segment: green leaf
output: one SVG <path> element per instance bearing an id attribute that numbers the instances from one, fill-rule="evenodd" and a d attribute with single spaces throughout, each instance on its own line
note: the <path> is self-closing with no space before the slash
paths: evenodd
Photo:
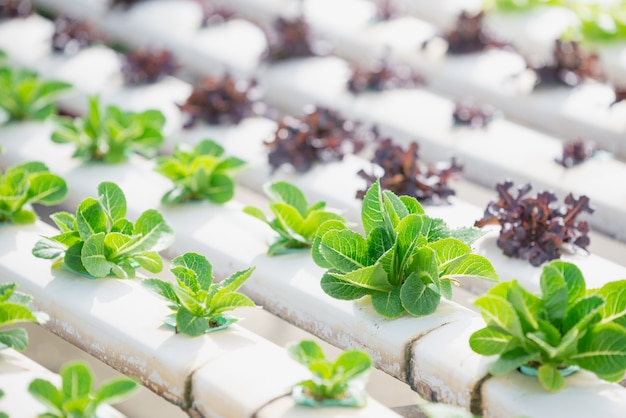
<path id="1" fill-rule="evenodd" d="M 25 209 L 16 211 L 12 214 L 10 218 L 11 222 L 17 225 L 30 225 L 36 222 L 37 216 L 34 211 Z"/>
<path id="2" fill-rule="evenodd" d="M 95 393 L 95 398 L 94 400 L 97 405 L 104 403 L 110 404 L 114 404 L 119 402 L 126 398 L 135 391 L 137 390 L 139 384 L 135 381 L 127 378 L 118 378 L 104 383 Z"/>
<path id="3" fill-rule="evenodd" d="M 620 280 L 607 283 L 601 288 L 597 290 L 596 294 L 600 296 L 605 300 L 605 304 L 600 310 L 600 314 L 602 318 L 602 323 L 608 323 L 612 321 L 616 321 L 622 325 L 626 325 L 626 280 Z"/>
<path id="4" fill-rule="evenodd" d="M 174 239 L 174 231 L 165 221 L 160 213 L 152 208 L 142 213 L 135 223 L 133 234 L 139 234 L 143 237 L 133 245 L 133 252 L 155 251 L 158 252 L 168 248 L 172 243 Z"/>
<path id="5" fill-rule="evenodd" d="M 75 223 L 76 221 L 75 216 L 67 212 L 61 211 L 50 215 L 50 218 L 61 231 L 62 232 L 68 232 L 75 231 L 76 227 Z"/>
<path id="6" fill-rule="evenodd" d="M 264 222 L 269 224 L 269 222 L 263 211 L 255 207 L 251 206 L 248 206 L 244 207 L 243 212 L 260 220 Z"/>
<path id="7" fill-rule="evenodd" d="M 238 290 L 245 282 L 251 275 L 255 268 L 256 267 L 250 267 L 250 268 L 236 272 L 220 283 L 219 283 L 218 287 L 221 291 L 230 292 L 234 292 Z"/>
<path id="8" fill-rule="evenodd" d="M 8 302 L 4 302 L 0 304 L 0 327 L 12 325 L 19 322 L 37 322 L 37 318 L 35 316 L 28 307 L 24 306 L 20 304 Z"/>
<path id="9" fill-rule="evenodd" d="M 334 229 L 339 230 L 344 230 L 348 227 L 342 222 L 335 220 L 327 221 L 320 225 L 315 234 L 311 247 L 311 255 L 314 262 L 319 266 L 326 269 L 332 268 L 332 265 L 325 259 L 320 250 L 320 245 L 322 241 L 324 234 L 329 231 Z"/>
<path id="10" fill-rule="evenodd" d="M 507 334 L 498 331 L 491 328 L 485 327 L 475 332 L 470 336 L 469 343 L 472 350 L 479 354 L 486 356 L 500 354 L 507 350 L 511 341 L 511 336 Z"/>
<path id="11" fill-rule="evenodd" d="M 356 378 L 369 370 L 373 365 L 369 355 L 363 351 L 357 350 L 346 350 L 335 360 L 334 369 L 338 371 L 342 370 L 342 379 L 348 381 Z"/>
<path id="12" fill-rule="evenodd" d="M 316 342 L 309 340 L 304 340 L 296 344 L 292 344 L 287 347 L 287 351 L 290 357 L 301 364 L 307 366 L 313 363 L 325 360 L 325 356 L 320 346 Z"/>
<path id="13" fill-rule="evenodd" d="M 390 291 L 393 287 L 387 279 L 387 274 L 379 263 L 373 264 L 375 265 L 365 267 L 343 274 L 329 272 L 328 274 L 344 281 L 366 289 L 384 292 Z"/>
<path id="14" fill-rule="evenodd" d="M 206 310 L 202 303 L 196 298 L 196 295 L 184 289 L 179 286 L 174 286 L 173 289 L 177 296 L 180 301 L 182 307 L 183 307 L 191 313 L 196 316 L 200 317 L 206 315 Z"/>
<path id="15" fill-rule="evenodd" d="M 308 203 L 306 198 L 299 188 L 288 182 L 284 181 L 277 181 L 264 186 L 264 190 L 271 200 L 284 203 L 295 208 L 302 218 L 305 216 L 307 211 Z"/>
<path id="16" fill-rule="evenodd" d="M 209 186 L 206 192 L 209 201 L 219 204 L 225 203 L 231 200 L 234 196 L 235 182 L 231 177 L 225 174 L 215 173 L 210 177 Z"/>
<path id="17" fill-rule="evenodd" d="M 563 331 L 567 332 L 573 329 L 577 329 L 580 333 L 587 327 L 596 323 L 601 320 L 600 308 L 605 304 L 604 300 L 599 295 L 593 295 L 580 300 L 573 306 L 567 312 L 563 322 Z"/>
<path id="18" fill-rule="evenodd" d="M 29 180 L 30 182 L 30 187 L 28 191 L 28 200 L 33 203 L 38 203 L 44 205 L 52 205 L 60 203 L 66 196 L 68 191 L 66 183 L 61 177 L 50 173 L 41 173 L 32 176 Z"/>
<path id="19" fill-rule="evenodd" d="M 90 236 L 85 242 L 81 252 L 81 259 L 83 265 L 89 274 L 95 277 L 107 277 L 110 273 L 115 264 L 107 259 L 105 255 L 105 250 L 104 246 L 105 234 L 101 232 Z"/>
<path id="20" fill-rule="evenodd" d="M 41 238 L 35 245 L 31 253 L 36 257 L 45 259 L 54 260 L 60 257 L 64 254 L 66 250 L 65 246 L 57 242 L 47 238 Z"/>
<path id="21" fill-rule="evenodd" d="M 299 233 L 303 229 L 304 220 L 302 216 L 295 207 L 289 205 L 284 203 L 270 203 L 270 208 L 275 216 L 277 221 L 284 231 L 288 231 L 290 238 L 306 243 L 306 239 Z"/>
<path id="22" fill-rule="evenodd" d="M 579 353 L 572 356 L 572 359 L 581 367 L 594 373 L 599 377 L 604 379 L 609 378 L 614 379 L 615 375 L 620 373 L 623 375 L 626 365 L 626 329 L 616 324 L 609 323 L 595 326 L 587 331 L 585 335 L 581 340 L 578 348 Z"/>
<path id="23" fill-rule="evenodd" d="M 82 262 L 82 249 L 84 245 L 84 241 L 79 241 L 73 245 L 68 248 L 65 253 L 64 260 L 65 266 L 74 272 L 82 274 L 89 275 Z"/>
<path id="24" fill-rule="evenodd" d="M 178 331 L 184 334 L 194 337 L 204 334 L 209 328 L 209 322 L 208 318 L 195 315 L 183 306 L 179 308 L 176 314 L 176 322 Z"/>
<path id="25" fill-rule="evenodd" d="M 166 299 L 176 304 L 181 303 L 175 292 L 172 284 L 163 280 L 158 279 L 154 278 L 150 278 L 142 280 L 142 284 L 149 288 L 153 291 L 161 296 Z"/>
<path id="26" fill-rule="evenodd" d="M 538 297 L 528 292 L 520 286 L 516 280 L 512 280 L 510 285 L 506 298 L 514 308 L 517 314 L 523 329 L 526 331 L 536 330 L 540 327 L 536 318 L 538 317 L 543 306 L 542 300 Z"/>
<path id="27" fill-rule="evenodd" d="M 386 318 L 391 319 L 400 317 L 406 311 L 402 305 L 400 294 L 400 287 L 394 287 L 390 292 L 374 292 L 371 296 L 372 305 L 377 312 Z"/>
<path id="28" fill-rule="evenodd" d="M 479 307 L 482 315 L 487 325 L 500 332 L 511 335 L 522 340 L 524 339 L 524 334 L 522 330 L 521 324 L 514 308 L 507 300 L 501 297 L 490 294 L 486 294 L 475 300 L 475 305 Z"/>
<path id="29" fill-rule="evenodd" d="M 63 395 L 66 400 L 71 399 L 76 399 L 88 395 L 91 391 L 93 382 L 93 378 L 89 369 L 86 364 L 79 362 L 66 364 L 60 371 L 59 373 L 62 379 L 62 389 Z"/>
<path id="30" fill-rule="evenodd" d="M 497 282 L 499 277 L 490 261 L 483 256 L 476 254 L 467 254 L 467 255 L 457 258 L 450 262 L 441 277 L 441 279 L 454 278 L 472 277 L 493 282 Z"/>
<path id="31" fill-rule="evenodd" d="M 385 190 L 383 193 L 383 200 L 384 212 L 390 221 L 393 228 L 396 228 L 402 219 L 406 217 L 409 213 L 406 207 L 402 201 L 393 193 L 391 191 Z"/>
<path id="32" fill-rule="evenodd" d="M 543 267 L 542 273 L 540 279 L 540 283 L 546 312 L 550 321 L 561 321 L 565 316 L 568 304 L 568 291 L 567 284 L 561 270 L 556 267 L 551 263 Z"/>
<path id="33" fill-rule="evenodd" d="M 560 391 L 564 388 L 565 384 L 565 380 L 563 376 L 557 370 L 556 366 L 549 364 L 545 364 L 540 366 L 538 370 L 538 378 L 540 382 L 544 388 L 551 392 L 556 392 Z"/>
<path id="34" fill-rule="evenodd" d="M 99 201 L 111 225 L 115 224 L 118 221 L 125 218 L 127 209 L 127 202 L 124 194 L 120 187 L 116 184 L 111 182 L 103 182 L 98 185 L 98 191 Z"/>
<path id="35" fill-rule="evenodd" d="M 135 255 L 131 258 L 142 268 L 152 273 L 157 273 L 161 271 L 163 267 L 163 263 L 161 258 L 158 253 L 149 251 Z"/>
<path id="36" fill-rule="evenodd" d="M 558 260 L 554 260 L 549 264 L 559 270 L 564 279 L 567 286 L 568 298 L 568 306 L 572 306 L 585 296 L 586 292 L 586 287 L 583 275 L 579 268 L 574 264 Z"/>
<path id="37" fill-rule="evenodd" d="M 77 229 L 82 239 L 86 241 L 90 236 L 94 234 L 107 232 L 107 219 L 104 211 L 98 201 L 92 198 L 87 198 L 81 202 L 77 210 L 76 219 Z"/>
<path id="38" fill-rule="evenodd" d="M 7 348 L 12 348 L 19 351 L 23 351 L 27 347 L 29 339 L 26 330 L 22 328 L 15 328 L 13 329 L 0 331 L 0 349 Z"/>
<path id="39" fill-rule="evenodd" d="M 28 391 L 35 399 L 42 403 L 55 414 L 61 415 L 62 413 L 63 395 L 60 390 L 56 388 L 53 384 L 46 380 L 38 378 L 36 378 L 29 384 Z"/>
<path id="40" fill-rule="evenodd" d="M 369 259 L 367 249 L 367 241 L 358 233 L 345 229 L 347 230 L 330 230 L 323 235 L 319 248 L 320 252 L 326 261 L 336 269 L 343 273 L 347 273 L 351 271 L 359 269 L 368 265 L 370 260 Z"/>
<path id="41" fill-rule="evenodd" d="M 308 242 L 311 242 L 318 229 L 322 224 L 331 220 L 335 220 L 339 222 L 345 222 L 344 218 L 337 214 L 331 212 L 323 211 L 314 211 L 308 213 L 304 219 L 299 231 L 300 235 L 304 237 Z"/>
<path id="42" fill-rule="evenodd" d="M 211 313 L 215 315 L 241 307 L 254 307 L 255 305 L 253 301 L 246 296 L 242 294 L 229 292 L 223 294 L 219 292 L 212 300 Z"/>
<path id="43" fill-rule="evenodd" d="M 372 260 L 377 260 L 382 257 L 384 253 L 388 251 L 394 245 L 395 237 L 390 236 L 385 228 L 377 227 L 370 231 L 367 237 L 368 256 Z"/>
<path id="44" fill-rule="evenodd" d="M 411 315 L 418 316 L 428 315 L 434 312 L 439 305 L 441 297 L 440 293 L 430 286 L 425 285 L 422 277 L 428 273 L 424 272 L 412 272 L 407 278 L 401 289 L 400 293 L 402 305 Z"/>
<path id="45" fill-rule="evenodd" d="M 172 261 L 172 267 L 182 266 L 194 272 L 196 276 L 196 279 L 200 289 L 208 290 L 214 280 L 213 278 L 212 265 L 205 257 L 197 253 L 188 252 L 180 256 L 176 257 Z"/>
<path id="46" fill-rule="evenodd" d="M 343 300 L 353 300 L 358 299 L 370 293 L 368 289 L 363 288 L 337 278 L 326 272 L 321 279 L 321 287 L 323 291 L 333 298 Z"/>
<path id="47" fill-rule="evenodd" d="M 377 227 L 381 227 L 391 231 L 393 230 L 392 226 L 385 222 L 385 218 L 383 214 L 384 208 L 382 197 L 380 190 L 380 185 L 377 180 L 367 191 L 363 199 L 361 214 L 362 222 L 366 235 L 368 235 L 371 231 Z"/>
<path id="48" fill-rule="evenodd" d="M 508 373 L 531 361 L 538 359 L 538 353 L 528 353 L 520 346 L 502 354 L 499 359 L 490 366 L 490 373 L 495 376 L 507 374 Z"/>
<path id="49" fill-rule="evenodd" d="M 399 198 L 405 206 L 409 214 L 423 214 L 425 213 L 423 208 L 421 204 L 414 197 L 408 196 L 400 196 Z"/>
<path id="50" fill-rule="evenodd" d="M 458 259 L 458 258 L 471 253 L 471 248 L 466 244 L 454 238 L 443 238 L 437 241 L 429 243 L 427 246 L 435 251 L 436 262 L 439 267 L 439 269 L 444 270 L 451 261 Z"/>

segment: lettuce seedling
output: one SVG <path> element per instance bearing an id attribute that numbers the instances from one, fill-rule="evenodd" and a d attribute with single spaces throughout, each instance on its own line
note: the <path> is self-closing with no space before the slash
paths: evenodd
<path id="1" fill-rule="evenodd" d="M 52 140 L 57 143 L 71 143 L 77 146 L 73 156 L 88 161 L 103 161 L 107 163 L 118 163 L 127 160 L 131 153 L 137 153 L 149 158 L 154 157 L 163 140 L 162 129 L 166 119 L 159 110 L 149 110 L 142 112 L 126 112 L 111 104 L 102 111 L 98 97 L 89 97 L 89 113 L 83 118 L 68 119 L 60 118 L 60 127 L 52 134 Z"/>
<path id="2" fill-rule="evenodd" d="M 22 69 L 16 69 L 4 66 L 0 68 L 0 108 L 5 113 L 7 121 L 43 120 L 56 113 L 56 108 L 53 102 L 58 95 L 72 86 L 68 83 L 52 80 L 41 80 L 36 73 Z"/>
<path id="3" fill-rule="evenodd" d="M 173 312 L 166 320 L 166 324 L 174 326 L 178 332 L 191 336 L 198 336 L 206 333 L 223 329 L 236 322 L 237 318 L 224 316 L 223 313 L 239 307 L 251 307 L 255 306 L 252 300 L 237 291 L 251 275 L 253 267 L 235 273 L 219 283 L 214 283 L 214 279 L 211 264 L 204 256 L 196 253 L 186 253 L 173 259 L 171 271 L 177 279 L 175 284 L 155 278 L 145 279 L 142 283 L 150 288 L 171 303 L 170 308 Z"/>
<path id="4" fill-rule="evenodd" d="M 295 360 L 309 369 L 313 375 L 312 379 L 306 380 L 297 384 L 292 392 L 294 399 L 297 403 L 319 406 L 328 405 L 336 405 L 337 401 L 345 406 L 363 406 L 366 402 L 366 394 L 363 387 L 368 373 L 372 366 L 372 361 L 366 352 L 358 350 L 349 350 L 342 353 L 334 362 L 326 359 L 322 349 L 316 342 L 309 340 L 304 340 L 288 347 L 288 353 Z M 297 396 L 300 392 L 304 396 Z"/>
<path id="5" fill-rule="evenodd" d="M 321 279 L 322 289 L 332 297 L 345 300 L 355 300 L 370 294 L 374 309 L 386 318 L 398 318 L 406 312 L 415 316 L 427 315 L 435 311 L 440 302 L 441 296 L 451 299 L 452 285 L 460 278 L 469 276 L 496 282 L 498 277 L 492 265 L 485 257 L 472 253 L 469 244 L 482 234 L 474 228 L 449 229 L 443 220 L 428 217 L 416 199 L 406 196 L 399 197 L 389 191 L 381 192 L 380 184 L 377 180 L 365 194 L 361 213 L 365 236 L 348 229 L 345 225 L 334 222 L 326 222 L 318 229 L 312 248 L 313 259 L 321 267 L 329 269 Z"/>
<path id="6" fill-rule="evenodd" d="M 490 372 L 494 375 L 501 375 L 527 365 L 537 369 L 539 381 L 546 390 L 556 392 L 564 388 L 565 380 L 559 371 L 571 366 L 577 366 L 592 372 L 602 379 L 613 382 L 621 380 L 626 369 L 626 280 L 611 282 L 599 289 L 587 291 L 583 275 L 574 264 L 556 260 L 544 266 L 540 280 L 541 296 L 530 293 L 520 286 L 516 280 L 500 283 L 475 301 L 487 325 L 470 336 L 470 346 L 476 352 L 484 356 L 499 355 L 499 359 L 490 366 Z"/>
<path id="7" fill-rule="evenodd" d="M 245 164 L 244 160 L 234 157 L 224 157 L 224 148 L 212 140 L 202 140 L 191 151 L 183 145 L 178 145 L 171 156 L 158 157 L 156 171 L 174 182 L 175 187 L 163 196 L 162 203 L 167 204 L 179 203 L 192 200 L 207 200 L 214 203 L 225 203 L 234 197 L 235 183 L 233 176 Z"/>
<path id="8" fill-rule="evenodd" d="M 278 235 L 274 242 L 268 247 L 268 255 L 272 256 L 311 248 L 316 231 L 324 223 L 331 220 L 341 225 L 345 224 L 346 220 L 341 215 L 324 210 L 326 203 L 321 201 L 309 206 L 305 196 L 300 189 L 290 183 L 283 181 L 278 181 L 264 185 L 264 189 L 271 201 L 269 207 L 275 218 L 271 220 L 267 219 L 262 210 L 251 206 L 244 207 L 244 212 L 261 220 L 269 225 Z"/>
<path id="9" fill-rule="evenodd" d="M 152 273 L 159 273 L 162 269 L 162 260 L 158 252 L 168 248 L 174 240 L 174 232 L 158 211 L 151 209 L 144 211 L 134 223 L 126 219 L 126 199 L 122 191 L 115 183 L 103 182 L 98 187 L 98 199 L 88 198 L 82 201 L 78 207 L 75 215 L 65 212 L 58 212 L 50 216 L 62 233 L 44 238 L 37 242 L 33 250 L 33 255 L 40 258 L 53 260 L 55 267 L 60 265 L 71 271 L 93 277 L 106 277 L 112 275 L 121 278 L 131 278 L 135 276 L 135 270 L 140 267 Z"/>
<path id="10" fill-rule="evenodd" d="M 37 216 L 31 205 L 35 203 L 47 206 L 58 204 L 66 197 L 68 189 L 64 179 L 51 173 L 46 165 L 40 162 L 28 162 L 10 167 L 0 176 L 0 222 L 9 222 L 21 225 L 32 224 L 36 221 Z"/>
<path id="11" fill-rule="evenodd" d="M 33 397 L 47 408 L 48 412 L 38 415 L 39 418 L 93 418 L 99 416 L 98 410 L 101 405 L 117 403 L 129 397 L 138 387 L 138 383 L 134 380 L 124 377 L 113 379 L 102 384 L 98 390 L 93 390 L 93 375 L 87 364 L 80 362 L 73 362 L 63 366 L 60 371 L 61 381 L 61 387 L 57 387 L 49 381 L 41 378 L 34 379 L 29 385 L 28 390 Z"/>
<path id="12" fill-rule="evenodd" d="M 23 322 L 33 322 L 43 324 L 48 320 L 48 316 L 42 312 L 34 312 L 28 307 L 32 300 L 32 296 L 16 291 L 17 285 L 13 283 L 0 284 L 0 327 L 4 327 Z M 22 328 L 14 328 L 7 330 L 0 330 L 0 350 L 11 348 L 20 351 L 24 350 L 28 344 L 28 336 L 26 330 Z"/>

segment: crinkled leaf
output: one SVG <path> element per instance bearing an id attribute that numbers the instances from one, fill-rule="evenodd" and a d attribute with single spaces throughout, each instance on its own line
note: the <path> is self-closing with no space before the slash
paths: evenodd
<path id="1" fill-rule="evenodd" d="M 364 267 L 344 274 L 328 272 L 330 273 L 327 273 L 337 278 L 360 287 L 381 292 L 389 292 L 393 287 L 387 279 L 387 274 L 379 263 L 373 264 L 375 265 Z"/>
<path id="2" fill-rule="evenodd" d="M 78 231 L 82 239 L 85 241 L 94 234 L 107 232 L 107 218 L 105 213 L 98 201 L 92 198 L 87 198 L 81 202 L 77 210 L 76 217 L 76 222 Z"/>
<path id="3" fill-rule="evenodd" d="M 579 344 L 579 353 L 572 356 L 572 359 L 581 367 L 594 373 L 601 378 L 611 378 L 614 382 L 616 374 L 623 374 L 626 367 L 626 329 L 616 324 L 609 323 L 596 326 L 588 330 L 582 339 Z"/>
<path id="4" fill-rule="evenodd" d="M 319 248 L 320 252 L 326 261 L 336 269 L 343 273 L 359 269 L 368 265 L 370 260 L 369 260 L 366 240 L 358 233 L 345 229 L 347 230 L 330 230 L 323 235 Z"/>
<path id="5" fill-rule="evenodd" d="M 209 288 L 213 281 L 212 265 L 205 257 L 197 253 L 188 252 L 172 260 L 172 267 L 182 266 L 194 272 L 199 288 L 208 291 Z"/>
<path id="6" fill-rule="evenodd" d="M 333 298 L 343 300 L 353 300 L 358 299 L 370 293 L 369 290 L 334 277 L 329 272 L 324 274 L 321 280 L 321 287 L 323 291 Z"/>

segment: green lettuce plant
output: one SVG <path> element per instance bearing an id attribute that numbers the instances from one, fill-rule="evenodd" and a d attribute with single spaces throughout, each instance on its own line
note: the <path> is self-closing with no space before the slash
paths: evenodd
<path id="1" fill-rule="evenodd" d="M 469 244 L 483 233 L 473 228 L 450 230 L 442 220 L 428 217 L 416 199 L 406 196 L 399 197 L 389 191 L 381 192 L 378 180 L 368 190 L 364 197 L 361 215 L 365 236 L 351 230 L 346 226 L 333 221 L 327 222 L 318 229 L 312 248 L 313 259 L 321 267 L 329 269 L 321 279 L 322 290 L 336 299 L 351 300 L 369 296 L 375 311 L 387 318 L 397 318 L 406 312 L 415 316 L 427 315 L 435 311 L 440 302 L 441 296 L 451 299 L 452 286 L 458 279 L 469 276 L 496 282 L 498 277 L 491 263 L 485 257 L 472 253 Z"/>
<path id="2" fill-rule="evenodd" d="M 42 312 L 33 312 L 29 307 L 32 301 L 32 296 L 16 291 L 17 287 L 16 283 L 5 283 L 0 285 L 0 327 L 10 326 L 17 323 L 27 322 L 44 323 L 48 320 L 48 316 Z M 25 328 L 13 328 L 8 330 L 0 330 L 0 350 L 11 348 L 21 351 L 27 347 L 28 343 L 28 336 Z"/>
<path id="3" fill-rule="evenodd" d="M 560 371 L 573 366 L 591 371 L 602 379 L 613 382 L 621 380 L 626 369 L 626 287 L 626 280 L 611 282 L 596 290 L 587 290 L 583 275 L 574 264 L 556 260 L 544 266 L 540 278 L 541 296 L 532 294 L 520 286 L 516 280 L 503 282 L 495 286 L 486 294 L 478 298 L 475 303 L 480 309 L 487 326 L 475 332 L 470 338 L 470 346 L 477 353 L 488 356 L 495 355 L 500 357 L 489 367 L 492 375 L 503 375 L 521 367 L 535 368 L 541 385 L 548 391 L 557 392 L 564 388 L 565 380 Z"/>
<path id="4" fill-rule="evenodd" d="M 52 80 L 42 80 L 36 73 L 22 69 L 16 69 L 2 65 L 0 68 L 0 107 L 9 121 L 39 120 L 43 120 L 56 113 L 56 108 L 53 102 L 56 97 L 62 92 L 71 88 L 70 84 L 64 82 Z"/>
<path id="5" fill-rule="evenodd" d="M 223 147 L 211 140 L 203 140 L 190 150 L 183 145 L 178 145 L 171 156 L 158 157 L 156 171 L 168 178 L 174 183 L 174 188 L 166 193 L 162 199 L 162 203 L 169 204 L 198 200 L 207 200 L 214 203 L 225 203 L 233 198 L 235 187 L 234 175 L 246 164 L 243 160 L 235 157 L 225 157 Z"/>
<path id="6" fill-rule="evenodd" d="M 177 332 L 192 336 L 197 336 L 206 333 L 223 329 L 236 322 L 236 318 L 225 316 L 224 313 L 239 307 L 251 307 L 255 306 L 253 301 L 246 296 L 237 292 L 249 277 L 254 269 L 253 267 L 235 273 L 219 283 L 215 283 L 210 262 L 203 256 L 196 253 L 187 253 L 173 259 L 171 271 L 176 278 L 176 284 L 155 278 L 145 279 L 142 283 L 170 302 L 169 308 L 174 312 L 166 319 L 166 323 L 176 328 Z"/>
<path id="7" fill-rule="evenodd" d="M 571 7 L 578 19 L 577 25 L 569 28 L 564 35 L 565 37 L 583 41 L 587 45 L 594 45 L 602 43 L 615 42 L 622 42 L 626 40 L 626 2 L 621 4 L 613 5 L 589 4 L 578 4 Z"/>
<path id="8" fill-rule="evenodd" d="M 529 10 L 541 6 L 562 6 L 565 4 L 563 0 L 483 0 L 483 10 L 492 10 L 504 12 L 512 12 Z"/>
<path id="9" fill-rule="evenodd" d="M 303 192 L 294 185 L 285 181 L 278 181 L 264 185 L 265 192 L 271 200 L 269 207 L 274 216 L 271 220 L 266 217 L 262 210 L 251 206 L 244 207 L 244 212 L 261 220 L 269 225 L 278 235 L 274 241 L 268 248 L 268 256 L 277 255 L 291 252 L 309 249 L 313 243 L 316 231 L 324 223 L 331 220 L 342 226 L 347 222 L 341 215 L 325 210 L 325 202 L 318 202 L 310 206 Z"/>
<path id="10" fill-rule="evenodd" d="M 46 165 L 40 162 L 27 162 L 7 168 L 5 172 L 0 175 L 0 222 L 9 222 L 22 225 L 33 224 L 38 217 L 32 207 L 34 203 L 48 206 L 58 204 L 66 197 L 68 189 L 64 179 L 51 173 Z"/>
<path id="11" fill-rule="evenodd" d="M 335 405 L 354 406 L 364 406 L 367 398 L 364 389 L 364 382 L 372 365 L 372 361 L 366 352 L 358 350 L 348 350 L 344 352 L 334 361 L 327 360 L 322 349 L 316 342 L 309 340 L 304 340 L 298 343 L 290 345 L 287 350 L 292 358 L 309 369 L 312 373 L 312 378 L 298 383 L 294 388 L 292 395 L 297 403 L 313 406 Z"/>
<path id="12" fill-rule="evenodd" d="M 73 119 L 59 118 L 59 127 L 53 134 L 51 138 L 55 143 L 70 143 L 75 145 L 76 149 L 73 156 L 88 161 L 103 161 L 107 163 L 117 163 L 126 161 L 132 153 L 137 153 L 149 158 L 154 157 L 163 140 L 162 129 L 166 119 L 159 110 L 149 110 L 142 112 L 135 112 L 123 111 L 119 107 L 111 105 L 102 108 L 97 97 L 89 97 L 89 109 L 85 117 Z"/>
<path id="13" fill-rule="evenodd" d="M 138 387 L 138 383 L 134 380 L 124 377 L 110 380 L 102 384 L 96 391 L 93 387 L 93 375 L 87 364 L 80 362 L 73 362 L 63 366 L 59 373 L 62 381 L 60 388 L 47 380 L 39 378 L 33 380 L 28 387 L 28 391 L 35 399 L 46 407 L 48 412 L 38 415 L 39 418 L 98 418 L 98 410 L 101 405 L 117 403 L 129 397 Z"/>
<path id="14" fill-rule="evenodd" d="M 134 223 L 125 218 L 127 205 L 125 196 L 119 186 L 110 182 L 102 182 L 98 187 L 98 199 L 88 198 L 82 201 L 78 207 L 75 215 L 65 212 L 58 212 L 50 216 L 60 230 L 60 234 L 50 237 L 45 237 L 38 241 L 33 249 L 33 255 L 39 258 L 52 260 L 55 266 L 62 266 L 73 272 L 93 277 L 106 277 L 112 275 L 121 278 L 131 278 L 135 276 L 135 270 L 140 267 L 152 273 L 159 273 L 162 269 L 162 260 L 158 252 L 168 248 L 174 241 L 174 232 L 158 211 L 151 209 L 144 211 Z"/>

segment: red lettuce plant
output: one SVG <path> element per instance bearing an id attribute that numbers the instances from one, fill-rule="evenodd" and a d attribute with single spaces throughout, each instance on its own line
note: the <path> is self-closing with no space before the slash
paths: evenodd
<path id="1" fill-rule="evenodd" d="M 285 164 L 290 164 L 297 172 L 307 172 L 316 161 L 325 162 L 342 159 L 347 153 L 357 153 L 363 149 L 365 143 L 376 135 L 376 129 L 365 129 L 358 123 L 347 121 L 338 112 L 325 108 L 318 107 L 307 110 L 302 118 L 286 117 L 280 121 L 273 140 L 265 143 L 269 147 L 268 160 L 274 170 Z"/>
<path id="2" fill-rule="evenodd" d="M 495 117 L 495 111 L 493 107 L 489 105 L 481 105 L 471 101 L 463 101 L 455 103 L 455 108 L 453 112 L 453 123 L 457 126 L 468 126 L 472 128 L 482 128 L 487 126 Z"/>
<path id="3" fill-rule="evenodd" d="M 352 93 L 356 94 L 367 90 L 376 91 L 381 91 L 396 88 L 409 88 L 424 84 L 424 80 L 422 76 L 418 74 L 413 70 L 406 66 L 392 66 L 388 59 L 381 59 L 372 66 L 354 65 L 352 68 L 352 73 L 351 77 L 348 81 L 348 90 Z"/>
<path id="4" fill-rule="evenodd" d="M 135 85 L 154 83 L 165 76 L 174 74 L 177 70 L 178 66 L 172 53 L 165 49 L 136 49 L 126 54 L 122 68 L 122 73 L 127 84 Z"/>
<path id="5" fill-rule="evenodd" d="M 589 205 L 589 198 L 583 195 L 576 200 L 571 193 L 565 198 L 563 206 L 556 206 L 557 198 L 554 193 L 545 191 L 533 197 L 524 196 L 532 189 L 529 183 L 518 189 L 517 196 L 513 196 L 509 190 L 513 185 L 510 180 L 495 186 L 500 200 L 489 203 L 485 211 L 483 218 L 475 222 L 475 226 L 482 227 L 488 224 L 500 224 L 501 228 L 497 244 L 503 251 L 505 255 L 528 260 L 534 266 L 539 266 L 548 261 L 560 258 L 564 245 L 568 244 L 575 248 L 586 249 L 590 242 L 588 235 L 590 229 L 586 220 L 576 220 L 582 212 L 593 213 L 593 209 Z"/>
<path id="6" fill-rule="evenodd" d="M 33 8 L 30 0 L 0 0 L 0 19 L 4 19 L 21 18 L 29 16 L 33 12 Z"/>
<path id="7" fill-rule="evenodd" d="M 453 54 L 464 54 L 478 52 L 483 50 L 490 45 L 498 45 L 493 35 L 483 28 L 484 11 L 473 15 L 464 10 L 458 17 L 453 30 L 445 34 L 444 38 L 448 43 L 448 53 Z"/>
<path id="8" fill-rule="evenodd" d="M 418 160 L 418 144 L 413 141 L 405 151 L 401 146 L 393 143 L 390 138 L 384 138 L 379 144 L 371 162 L 383 169 L 384 173 L 380 178 L 381 189 L 389 190 L 398 195 L 407 195 L 413 197 L 422 202 L 435 203 L 446 203 L 449 196 L 455 195 L 455 191 L 449 186 L 449 180 L 459 176 L 463 167 L 457 163 L 454 158 L 448 163 L 439 163 L 435 165 L 428 165 Z M 357 191 L 356 197 L 362 199 L 370 186 L 376 182 L 377 176 L 361 169 L 357 174 L 367 181 L 366 190 Z"/>
<path id="9" fill-rule="evenodd" d="M 271 29 L 265 31 L 268 44 L 268 49 L 266 52 L 265 59 L 271 62 L 276 62 L 294 58 L 298 58 L 309 57 L 315 55 L 312 45 L 313 41 L 309 26 L 303 18 L 300 17 L 294 20 L 289 20 L 282 18 L 278 18 L 273 24 Z"/>
<path id="10" fill-rule="evenodd" d="M 585 141 L 578 139 L 580 140 L 568 141 L 563 144 L 563 149 L 562 156 L 554 160 L 564 167 L 569 168 L 582 163 L 592 157 L 599 150 L 596 144 L 590 141 Z"/>
<path id="11" fill-rule="evenodd" d="M 596 54 L 590 53 L 581 48 L 579 43 L 574 41 L 567 41 L 556 39 L 553 51 L 553 62 L 548 64 L 540 65 L 531 62 L 527 65 L 536 72 L 538 80 L 538 84 L 550 85 L 559 84 L 569 86 L 575 86 L 579 84 L 587 78 L 598 79 L 603 79 L 601 65 Z"/>
<path id="12" fill-rule="evenodd" d="M 189 121 L 185 124 L 185 128 L 190 128 L 199 119 L 211 124 L 237 124 L 243 119 L 254 114 L 253 108 L 255 81 L 237 81 L 227 74 L 222 77 L 214 77 L 208 76 L 202 79 L 200 83 L 195 86 L 191 94 L 185 103 L 178 106 L 182 111 L 190 116 Z"/>
<path id="13" fill-rule="evenodd" d="M 74 54 L 87 47 L 95 43 L 103 40 L 102 36 L 96 32 L 90 22 L 72 18 L 67 16 L 58 16 L 54 22 L 54 32 L 52 38 L 52 48 L 54 52 L 69 54 Z"/>

